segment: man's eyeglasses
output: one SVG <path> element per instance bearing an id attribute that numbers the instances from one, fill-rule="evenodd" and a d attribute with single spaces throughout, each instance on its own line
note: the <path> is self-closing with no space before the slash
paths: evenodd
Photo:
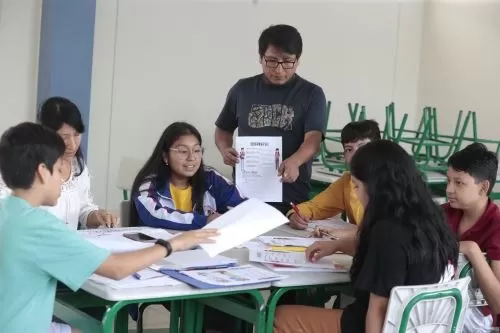
<path id="1" fill-rule="evenodd" d="M 297 60 L 291 60 L 279 61 L 276 59 L 263 57 L 265 64 L 267 68 L 276 69 L 281 63 L 282 68 L 285 69 L 292 69 L 294 66 Z"/>
<path id="2" fill-rule="evenodd" d="M 191 150 L 189 148 L 185 147 L 180 147 L 176 148 L 170 148 L 170 150 L 176 152 L 181 158 L 186 159 L 192 154 L 192 156 L 196 158 L 200 158 L 203 156 L 204 152 L 204 148 L 202 147 L 197 147 Z"/>

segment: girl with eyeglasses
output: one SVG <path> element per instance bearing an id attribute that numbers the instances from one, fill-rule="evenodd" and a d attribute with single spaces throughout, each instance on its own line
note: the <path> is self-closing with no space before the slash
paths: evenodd
<path id="1" fill-rule="evenodd" d="M 233 207 L 241 203 L 245 199 L 234 185 L 212 168 L 205 167 L 203 163 L 203 151 L 201 135 L 195 127 L 185 122 L 175 122 L 165 129 L 151 155 L 136 177 L 132 187 L 132 202 L 130 214 L 130 225 L 135 226 L 143 225 L 153 227 L 177 230 L 191 230 L 201 228 L 228 210 L 228 207 Z"/>

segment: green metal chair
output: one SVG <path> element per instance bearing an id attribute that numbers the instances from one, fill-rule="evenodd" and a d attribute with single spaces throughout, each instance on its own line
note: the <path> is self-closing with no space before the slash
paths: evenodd
<path id="1" fill-rule="evenodd" d="M 343 156 L 343 152 L 336 152 L 328 150 L 327 143 L 330 142 L 341 143 L 341 136 L 340 138 L 341 129 L 327 129 L 325 137 L 323 141 L 320 146 L 320 156 L 323 166 L 327 168 L 331 171 L 337 171 L 341 173 L 346 170 L 345 162 Z M 357 103 L 353 104 L 348 102 L 348 108 L 351 121 L 358 121 L 366 119 L 366 107 Z M 330 100 L 327 104 L 327 120 L 326 124 L 328 124 L 329 117 L 330 113 L 331 104 Z"/>
<path id="2" fill-rule="evenodd" d="M 463 316 L 469 302 L 468 286 L 470 282 L 470 278 L 466 277 L 460 279 L 452 280 L 448 282 L 428 285 L 394 287 L 391 292 L 383 329 L 382 333 L 424 332 L 443 333 L 450 333 L 461 332 L 463 325 Z"/>
<path id="3" fill-rule="evenodd" d="M 458 263 L 458 278 L 462 278 L 469 277 L 471 280 L 469 287 L 469 292 L 470 302 L 469 306 L 483 306 L 488 305 L 484 297 L 477 281 L 474 274 L 474 271 L 471 264 L 463 254 L 460 253 Z"/>

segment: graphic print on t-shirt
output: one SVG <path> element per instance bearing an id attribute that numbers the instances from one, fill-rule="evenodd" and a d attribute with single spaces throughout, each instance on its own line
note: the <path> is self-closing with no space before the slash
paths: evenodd
<path id="1" fill-rule="evenodd" d="M 295 115 L 294 108 L 290 106 L 279 104 L 266 105 L 260 104 L 252 104 L 248 117 L 248 125 L 253 128 L 274 127 L 280 128 L 284 130 L 291 131 L 292 129 L 293 120 Z"/>

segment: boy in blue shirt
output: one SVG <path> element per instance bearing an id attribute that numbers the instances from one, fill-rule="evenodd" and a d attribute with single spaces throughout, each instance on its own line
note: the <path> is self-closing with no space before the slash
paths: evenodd
<path id="1" fill-rule="evenodd" d="M 138 251 L 112 254 L 89 243 L 78 234 L 68 229 L 64 223 L 48 212 L 39 208 L 40 205 L 55 205 L 60 194 L 61 178 L 61 158 L 65 149 L 64 142 L 56 132 L 33 123 L 22 123 L 7 130 L 0 139 L 0 171 L 7 186 L 12 189 L 12 195 L 0 201 L 0 310 L 0 332 L 55 332 L 66 333 L 79 331 L 64 324 L 51 323 L 57 281 L 59 280 L 73 290 L 78 290 L 93 273 L 115 279 L 121 279 L 150 265 L 173 252 L 190 248 L 201 243 L 212 242 L 210 238 L 218 234 L 212 229 L 187 232 L 168 241 L 160 240 L 152 247 Z"/>

